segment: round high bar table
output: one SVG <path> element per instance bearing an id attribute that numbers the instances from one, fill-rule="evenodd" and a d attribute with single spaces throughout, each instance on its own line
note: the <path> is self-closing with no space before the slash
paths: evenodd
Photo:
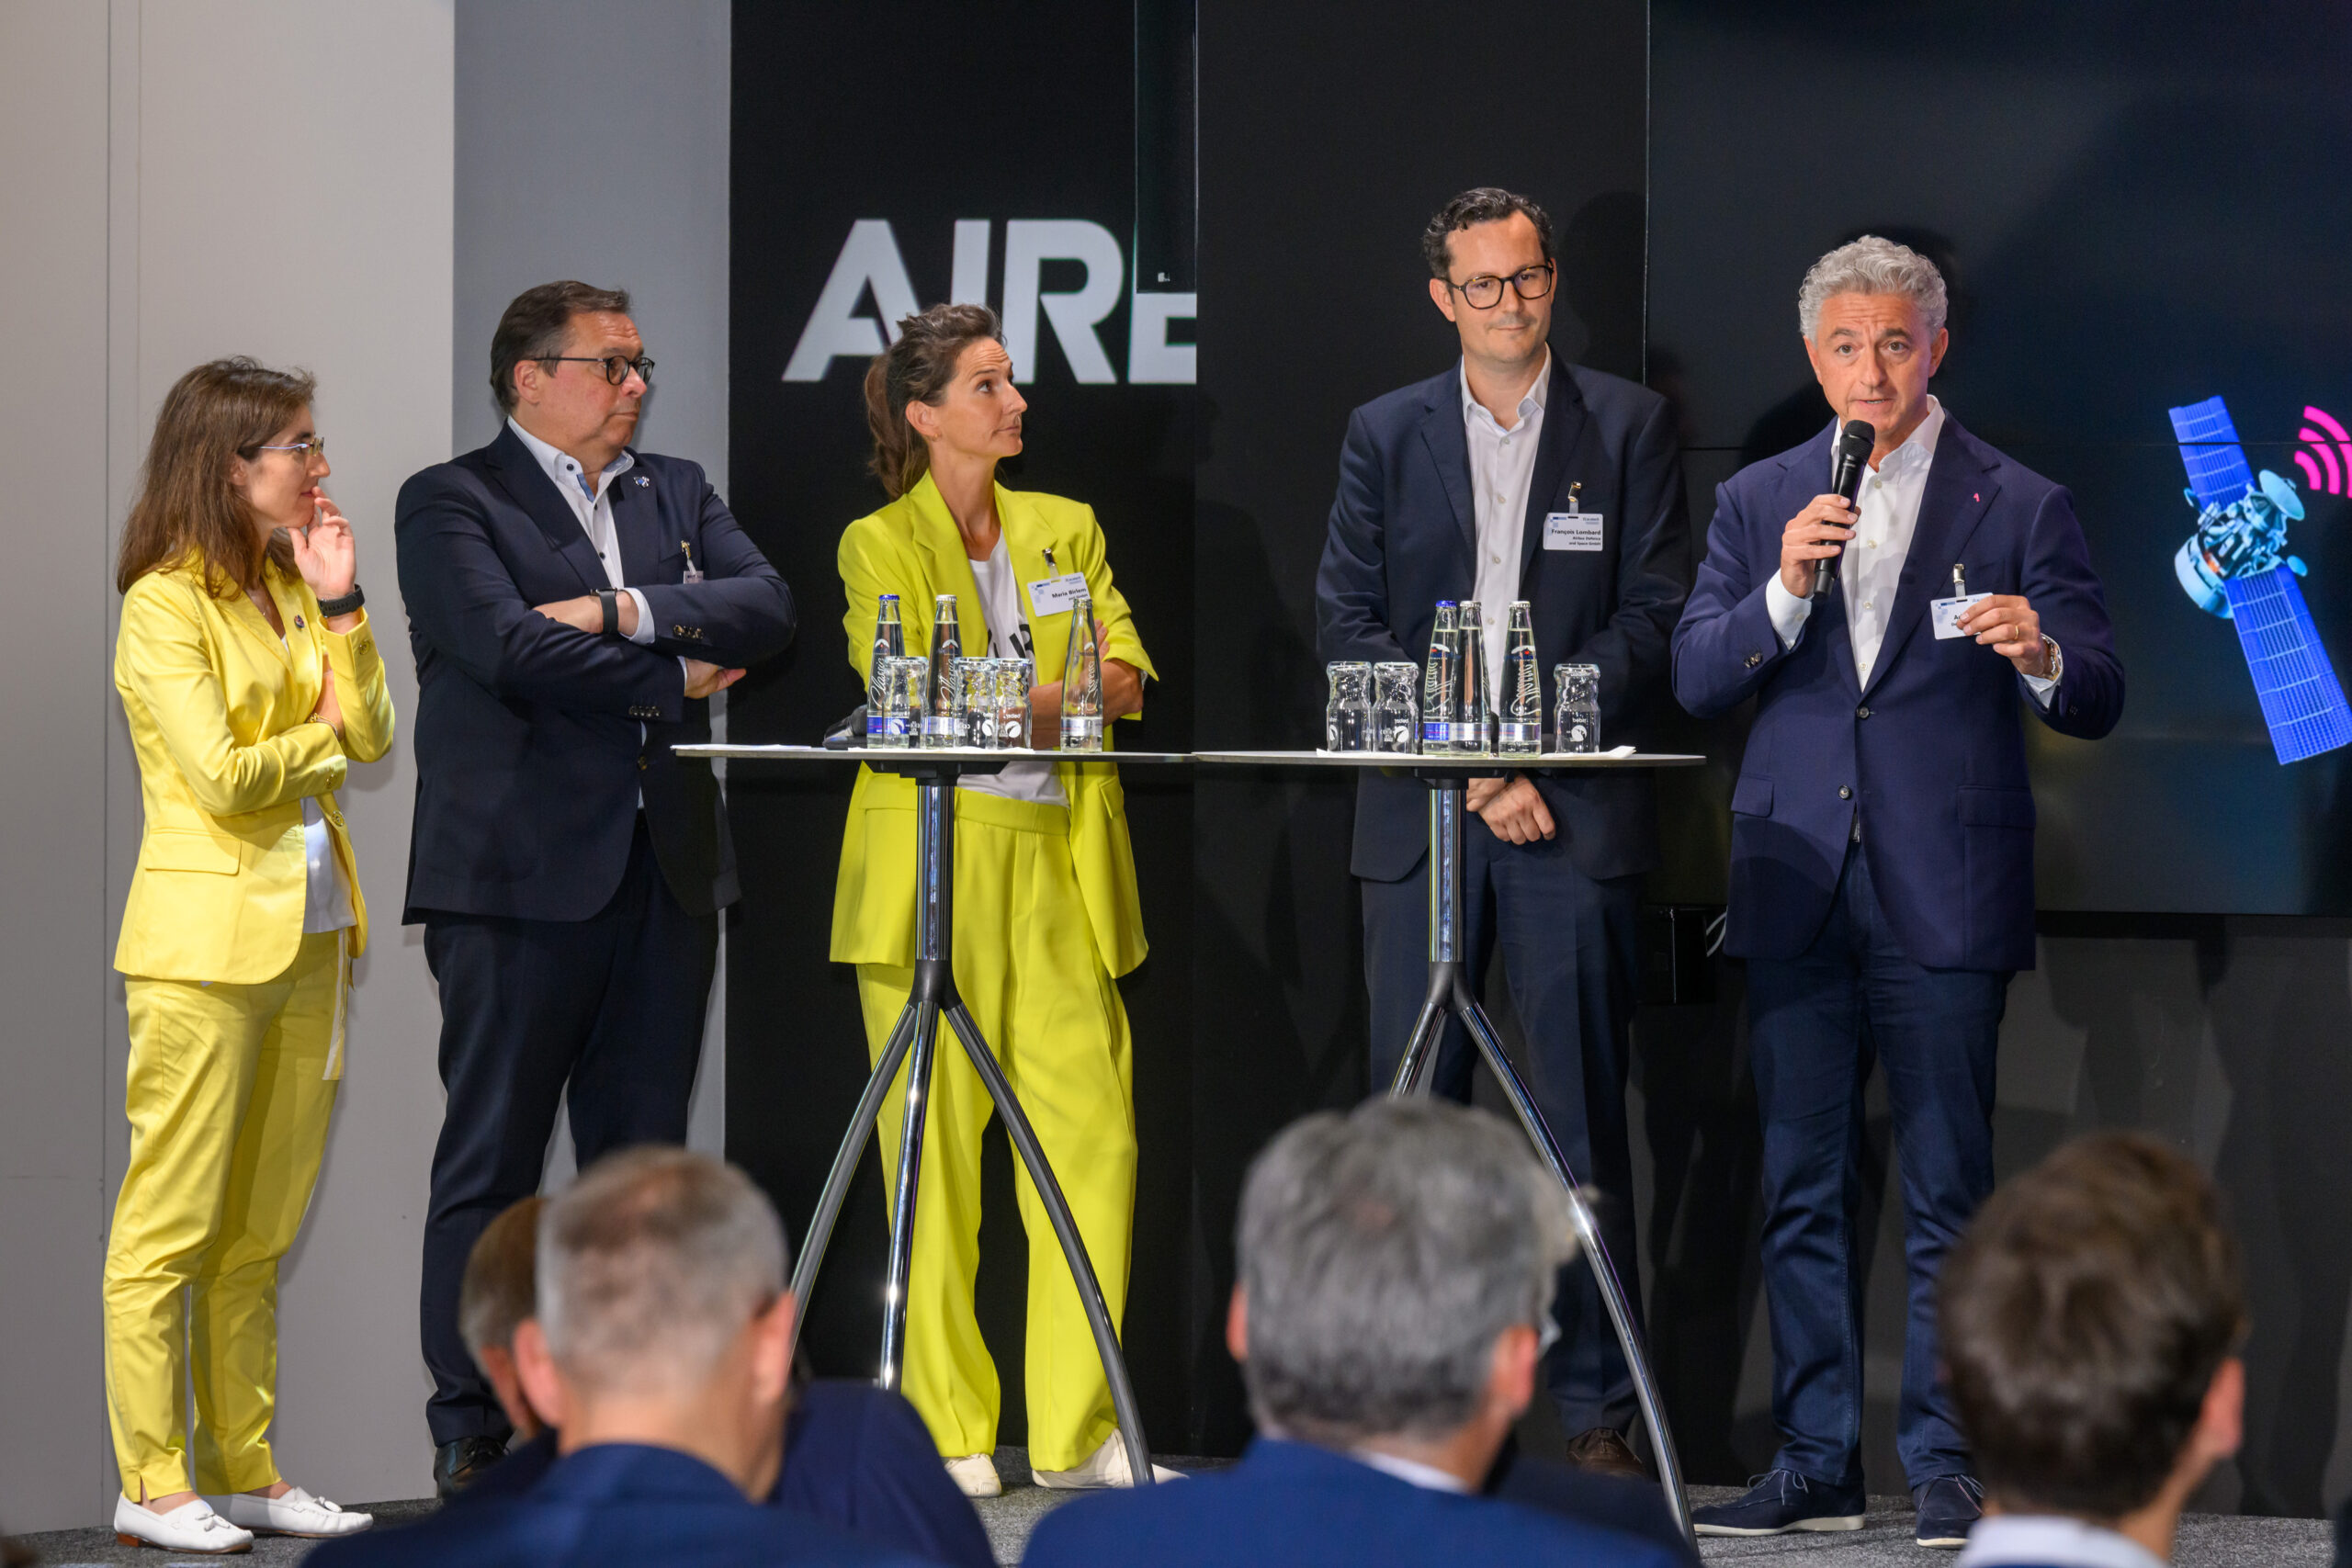
<path id="1" fill-rule="evenodd" d="M 1429 988 L 1389 1091 L 1395 1099 L 1426 1092 L 1444 1021 L 1449 1014 L 1461 1019 L 1544 1164 L 1566 1191 L 1575 1229 L 1634 1379 L 1637 1402 L 1650 1431 L 1667 1501 L 1679 1527 L 1694 1540 L 1687 1495 L 1655 1379 L 1624 1290 L 1579 1185 L 1519 1073 L 1513 1068 L 1464 969 L 1461 945 L 1463 787 L 1467 779 L 1518 772 L 1670 768 L 1701 765 L 1706 759 L 1694 754 L 1618 752 L 1460 757 L 1408 753 L 1251 750 L 1195 752 L 1197 764 L 1273 769 L 1374 769 L 1409 774 L 1429 785 L 1430 925 Z"/>
<path id="2" fill-rule="evenodd" d="M 679 757 L 836 767 L 858 764 L 914 780 L 918 790 L 917 921 L 914 976 L 909 999 L 865 1087 L 825 1183 L 793 1272 L 795 1348 L 805 1309 L 841 1208 L 898 1066 L 910 1057 L 892 1207 L 877 1385 L 895 1389 L 901 1377 L 916 1198 L 920 1185 L 922 1134 L 939 1023 L 945 1020 L 986 1088 L 1046 1210 L 1074 1280 L 1102 1360 L 1135 1485 L 1151 1484 L 1153 1473 L 1133 1390 L 1099 1280 L 1057 1180 L 1005 1075 L 957 994 L 952 963 L 954 784 L 964 774 L 993 774 L 1012 761 L 1059 761 L 1147 765 L 1185 763 L 1185 753 L 1112 751 L 1079 753 L 1023 749 L 879 749 L 709 743 L 674 746 Z"/>

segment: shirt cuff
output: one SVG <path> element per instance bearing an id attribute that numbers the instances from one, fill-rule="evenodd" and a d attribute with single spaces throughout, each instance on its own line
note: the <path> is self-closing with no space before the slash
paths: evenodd
<path id="1" fill-rule="evenodd" d="M 681 672 L 683 692 L 692 682 L 692 674 L 687 659 L 684 656 L 676 656 Z"/>
<path id="2" fill-rule="evenodd" d="M 637 645 L 650 645 L 654 639 L 654 625 L 647 601 L 639 590 L 632 586 L 619 590 L 634 602 L 637 612 L 637 628 L 626 639 Z"/>
<path id="3" fill-rule="evenodd" d="M 2046 709 L 2049 705 L 2058 682 L 2054 678 L 2043 677 L 2021 676 L 2038 704 Z"/>
<path id="4" fill-rule="evenodd" d="M 1799 597 L 1787 589 L 1776 570 L 1768 581 L 1766 593 L 1768 615 L 1784 652 L 1801 637 L 1810 614 L 1811 600 Z"/>

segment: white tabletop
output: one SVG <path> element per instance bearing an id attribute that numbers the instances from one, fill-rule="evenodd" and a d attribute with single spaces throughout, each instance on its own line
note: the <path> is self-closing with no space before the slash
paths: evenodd
<path id="1" fill-rule="evenodd" d="M 1537 755 L 1492 755 L 1473 757 L 1374 752 L 1331 752 L 1317 750 L 1249 750 L 1241 751 L 1201 751 L 1192 754 L 1195 762 L 1211 764 L 1389 769 L 1498 773 L 1502 771 L 1679 767 L 1699 765 L 1707 761 L 1702 755 L 1668 753 L 1547 753 Z"/>
<path id="2" fill-rule="evenodd" d="M 1193 760 L 1186 753 L 1104 750 L 1097 752 L 1004 749 L 947 748 L 857 748 L 831 749 L 804 745 L 704 743 L 675 745 L 673 752 L 680 757 L 757 761 L 874 762 L 878 765 L 942 761 L 1003 763 L 1037 761 L 1085 762 L 1182 763 Z"/>

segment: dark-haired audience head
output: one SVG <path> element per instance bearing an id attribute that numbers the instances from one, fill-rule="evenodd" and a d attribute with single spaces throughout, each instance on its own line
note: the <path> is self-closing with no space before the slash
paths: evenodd
<path id="1" fill-rule="evenodd" d="M 786 1247 L 771 1202 L 739 1169 L 683 1149 L 645 1147 L 602 1159 L 546 1204 L 537 1225 L 536 1317 L 521 1323 L 514 1336 L 515 1359 L 525 1393 L 560 1431 L 563 1452 L 617 1441 L 672 1448 L 705 1460 L 756 1499 L 772 1490 L 781 1461 L 783 1420 L 789 1395 L 793 1303 L 786 1288 Z"/>
<path id="2" fill-rule="evenodd" d="M 1455 196 L 1431 218 L 1422 235 L 1423 256 L 1430 273 L 1430 292 L 1433 303 L 1457 329 L 1464 354 L 1476 370 L 1509 377 L 1525 370 L 1544 355 L 1550 333 L 1556 266 L 1550 221 L 1543 209 L 1526 197 L 1496 187 L 1476 187 Z"/>
<path id="3" fill-rule="evenodd" d="M 534 1195 L 522 1200 L 493 1219 L 471 1248 L 460 1287 L 458 1319 L 461 1336 L 485 1377 L 489 1380 L 518 1438 L 533 1439 L 545 1426 L 523 1392 L 515 1367 L 513 1346 L 517 1327 L 536 1314 L 537 1226 L 545 1200 Z"/>
<path id="4" fill-rule="evenodd" d="M 1950 1384 L 1993 1509 L 2005 1513 L 2065 1515 L 2120 1529 L 2167 1556 L 2178 1513 L 2212 1468 L 2236 1451 L 2241 1437 L 2245 1371 L 2234 1356 L 2247 1322 L 2236 1253 L 2212 1186 L 2190 1159 L 2146 1134 L 2106 1133 L 2073 1141 L 1994 1193 L 1945 1264 L 1939 1282 L 1940 1341 Z"/>
<path id="5" fill-rule="evenodd" d="M 652 367 L 630 312 L 628 292 L 566 280 L 534 286 L 510 302 L 492 334 L 490 380 L 501 409 L 532 435 L 571 455 L 594 475 L 616 457 L 635 434 Z"/>
<path id="6" fill-rule="evenodd" d="M 1244 1190 L 1238 1231 L 1238 1271 L 1227 1341 L 1241 1362 L 1255 1419 L 1268 1432 L 1339 1450 L 1381 1450 L 1447 1469 L 1476 1486 L 1530 1398 L 1558 1269 L 1575 1252 L 1566 1196 L 1535 1160 L 1519 1132 L 1487 1113 L 1432 1100 L 1378 1100 L 1346 1114 L 1318 1113 L 1286 1128 L 1254 1162 Z"/>

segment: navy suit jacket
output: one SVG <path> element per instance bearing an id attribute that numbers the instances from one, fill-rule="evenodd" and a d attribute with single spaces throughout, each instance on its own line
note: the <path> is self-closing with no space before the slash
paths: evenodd
<path id="1" fill-rule="evenodd" d="M 1859 814 L 1872 886 L 1909 958 L 1927 967 L 2015 971 L 2034 965 L 2034 805 L 2026 761 L 2021 710 L 2067 736 L 2097 739 L 2119 722 L 2125 689 L 2102 592 L 2067 491 L 1973 437 L 1947 412 L 1882 647 L 1866 687 L 1858 682 L 1842 589 L 1814 609 L 1796 644 L 1781 649 L 1765 601 L 1786 523 L 1827 489 L 1834 425 L 1801 447 L 1746 468 L 1720 487 L 1705 558 L 1674 640 L 1674 692 L 1689 710 L 1705 718 L 1754 696 L 1757 713 L 1734 795 L 1726 953 L 1781 960 L 1802 953 L 1825 921 Z M 1963 564 L 1968 591 L 2024 595 L 2063 652 L 2064 674 L 2045 708 L 2006 660 L 1969 637 L 1935 638 L 1928 603 L 1949 594 L 1952 564 Z"/>
<path id="2" fill-rule="evenodd" d="M 510 427 L 495 442 L 411 477 L 399 494 L 395 520 L 398 562 L 420 685 L 413 735 L 418 781 L 404 919 L 413 924 L 433 911 L 554 920 L 582 919 L 607 903 L 626 870 L 640 790 L 652 847 L 671 890 L 689 914 L 707 914 L 737 898 L 736 869 L 716 781 L 707 762 L 676 760 L 673 745 L 708 739 L 707 700 L 686 700 L 678 655 L 743 668 L 782 651 L 794 633 L 791 593 L 692 462 L 644 453 L 608 488 L 625 582 L 643 592 L 656 632 L 650 646 L 592 636 L 537 614 L 534 605 L 576 598 L 610 584 L 585 531 L 555 484 Z M 688 552 L 707 581 L 683 584 Z"/>
<path id="3" fill-rule="evenodd" d="M 1422 1489 L 1343 1455 L 1307 1445 L 1261 1437 L 1234 1468 L 1134 1491 L 1099 1493 L 1074 1500 L 1039 1521 L 1023 1558 L 1026 1568 L 1474 1568 L 1479 1564 L 1573 1563 L 1596 1568 L 1680 1568 L 1683 1559 L 1647 1540 L 1508 1501 Z"/>
<path id="4" fill-rule="evenodd" d="M 426 1563 L 456 1568 L 659 1568 L 664 1565 L 824 1565 L 843 1568 L 913 1568 L 924 1561 L 867 1541 L 799 1513 L 752 1504 L 720 1472 L 695 1458 L 667 1449 L 614 1443 L 582 1450 L 559 1462 L 528 1495 L 444 1511 L 410 1524 L 329 1541 L 306 1560 L 318 1568 L 356 1568 Z"/>
<path id="5" fill-rule="evenodd" d="M 787 1421 L 782 1472 L 770 1503 L 847 1530 L 875 1543 L 963 1568 L 994 1568 L 994 1556 L 974 1507 L 948 1476 L 924 1424 L 903 1396 L 861 1380 L 816 1380 L 797 1392 Z M 450 1501 L 458 1509 L 523 1495 L 537 1485 L 557 1461 L 557 1434 L 549 1429 L 514 1451 Z"/>
<path id="6" fill-rule="evenodd" d="M 1690 585 L 1688 523 L 1673 417 L 1663 397 L 1634 384 L 1553 356 L 1521 543 L 1518 597 L 1529 601 L 1548 704 L 1555 701 L 1550 671 L 1559 662 L 1599 666 L 1603 744 L 1640 743 L 1665 696 L 1671 636 Z M 1458 363 L 1442 374 L 1364 404 L 1351 414 L 1317 587 L 1318 643 L 1323 660 L 1426 663 L 1436 602 L 1471 598 L 1476 577 L 1476 519 Z M 1578 870 L 1594 878 L 1640 874 L 1658 863 L 1656 788 L 1646 772 L 1532 775 Z M 1419 782 L 1361 772 L 1351 871 L 1375 882 L 1403 880 L 1427 853 L 1428 791 Z M 1544 515 L 1567 509 L 1572 483 L 1577 510 L 1603 514 L 1603 548 L 1592 552 L 1543 549 Z"/>

